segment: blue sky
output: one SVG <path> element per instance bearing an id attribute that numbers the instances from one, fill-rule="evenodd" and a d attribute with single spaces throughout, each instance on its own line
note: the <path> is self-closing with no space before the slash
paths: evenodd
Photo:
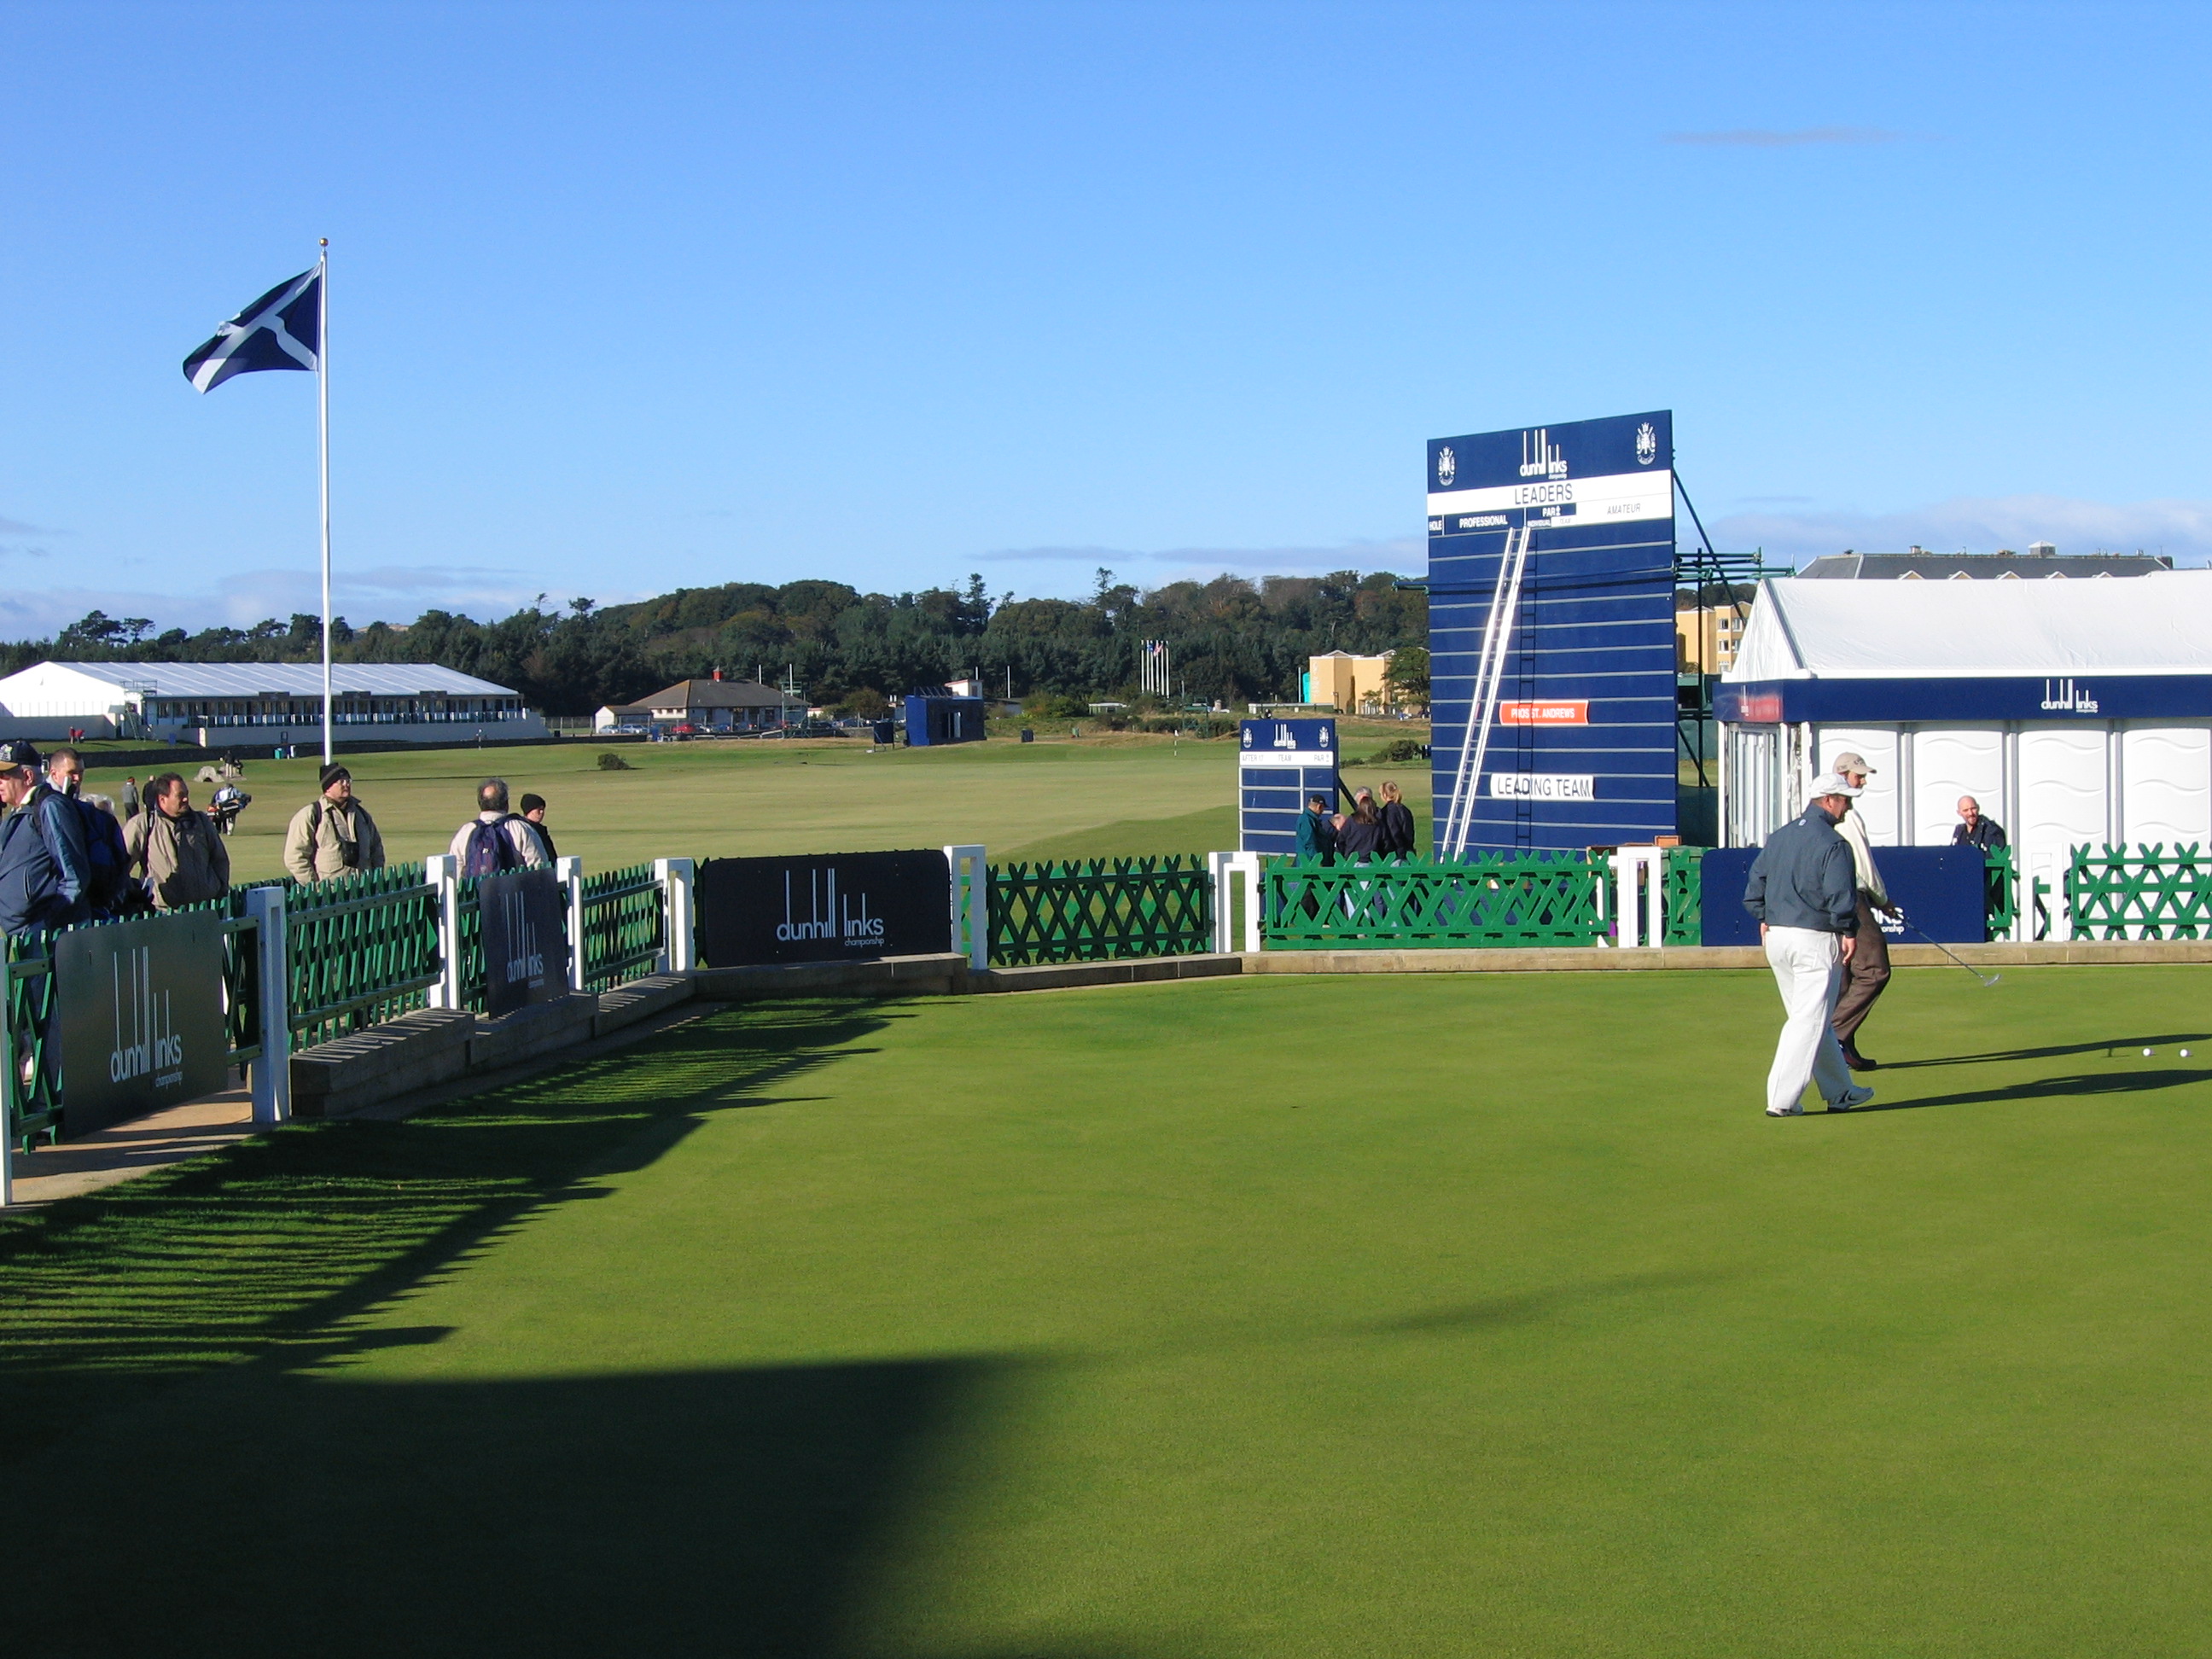
<path id="1" fill-rule="evenodd" d="M 0 106 L 0 299 L 13 325 L 0 404 L 0 634 L 37 632 L 94 606 L 191 625 L 314 608 L 314 416 L 309 376 L 258 374 L 196 395 L 178 363 L 224 317 L 332 242 L 334 502 L 340 610 L 357 623 L 441 605 L 490 616 L 543 592 L 610 601 L 686 585 L 823 575 L 891 590 L 985 576 L 994 592 L 1079 593 L 1101 562 L 1145 585 L 1223 570 L 1422 569 L 1422 443 L 1431 436 L 1669 406 L 1682 476 L 1718 543 L 1799 558 L 1841 548 L 2149 547 L 2199 564 L 2212 552 L 2205 295 L 2209 8 L 1630 5 L 13 7 L 0 9 L 9 95 Z"/>

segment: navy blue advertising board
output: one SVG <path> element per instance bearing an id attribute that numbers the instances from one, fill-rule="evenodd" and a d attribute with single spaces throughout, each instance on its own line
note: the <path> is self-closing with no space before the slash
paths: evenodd
<path id="1" fill-rule="evenodd" d="M 1942 943 L 1979 943 L 1986 940 L 1985 860 L 1979 848 L 1955 847 L 1899 847 L 1872 849 L 1886 890 L 1918 933 L 1906 933 L 1902 921 L 1880 917 L 1885 934 L 1893 944 L 1921 942 L 1920 933 Z M 1759 848 L 1707 849 L 1701 862 L 1701 942 L 1705 945 L 1759 945 L 1758 922 L 1743 906 L 1744 890 Z"/>
<path id="2" fill-rule="evenodd" d="M 1568 848 L 1644 842 L 1676 832 L 1674 568 L 1671 412 L 1663 410 L 1555 426 L 1513 429 L 1431 441 L 1427 478 L 1435 823 L 1447 826 L 1474 707 L 1478 665 L 1510 532 L 1533 528 L 1480 778 L 1471 780 L 1467 847 Z"/>
<path id="3" fill-rule="evenodd" d="M 1289 854 L 1296 850 L 1297 818 L 1309 793 L 1322 794 L 1334 808 L 1338 787 L 1338 750 L 1335 721 L 1325 719 L 1248 720 L 1240 724 L 1239 790 L 1239 850 Z"/>
<path id="4" fill-rule="evenodd" d="M 839 960 L 946 952 L 951 947 L 951 874 L 942 851 L 912 850 L 857 854 L 708 860 L 697 873 L 698 936 L 702 955 L 709 967 Z"/>
<path id="5" fill-rule="evenodd" d="M 228 1038 L 224 1018 L 222 919 L 207 912 L 190 912 L 67 931 L 58 935 L 53 948 L 65 1136 L 75 1139 L 122 1120 L 221 1091 L 227 1079 Z"/>
<path id="6" fill-rule="evenodd" d="M 486 972 L 485 1012 L 495 1018 L 530 1005 L 558 1000 L 569 994 L 569 958 L 565 931 L 564 889 L 553 870 L 536 867 L 483 877 L 477 885 L 483 958 Z"/>

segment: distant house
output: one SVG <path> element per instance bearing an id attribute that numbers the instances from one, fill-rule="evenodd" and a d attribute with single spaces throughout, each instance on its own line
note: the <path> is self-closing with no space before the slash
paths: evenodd
<path id="1" fill-rule="evenodd" d="M 704 732 L 734 733 L 775 729 L 804 722 L 805 699 L 790 696 L 775 686 L 717 678 L 684 680 L 629 705 L 602 707 L 594 717 L 595 731 L 625 725 L 669 726 L 689 725 Z"/>
<path id="2" fill-rule="evenodd" d="M 1342 714 L 1378 714 L 1388 711 L 1395 704 L 1395 690 L 1387 678 L 1390 654 L 1359 655 L 1335 650 L 1310 658 L 1301 701 L 1332 708 Z"/>

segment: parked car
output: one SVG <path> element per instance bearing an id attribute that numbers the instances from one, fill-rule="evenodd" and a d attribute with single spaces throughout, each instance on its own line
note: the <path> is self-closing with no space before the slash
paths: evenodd
<path id="1" fill-rule="evenodd" d="M 681 722 L 665 727 L 665 737 L 676 740 L 685 740 L 701 734 L 701 728 L 689 722 Z"/>

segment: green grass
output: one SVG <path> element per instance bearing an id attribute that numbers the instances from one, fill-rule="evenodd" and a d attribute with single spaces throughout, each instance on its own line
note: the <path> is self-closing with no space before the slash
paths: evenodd
<path id="1" fill-rule="evenodd" d="M 1876 1017 L 1882 1111 L 1774 1123 L 1759 1110 L 1776 999 L 1759 974 L 1277 978 L 904 1004 L 763 1005 L 406 1123 L 304 1126 L 0 1231 L 0 1477 L 9 1500 L 11 1650 L 30 1653 L 782 1653 L 959 1659 L 1177 1656 L 2185 1654 L 2212 1647 L 2212 1397 L 2205 1381 L 2212 1068 L 2198 969 L 2018 969 L 1987 991 L 1958 970 L 1902 970 Z"/>
<path id="2" fill-rule="evenodd" d="M 662 857 L 867 850 L 983 842 L 994 860 L 1216 850 L 1235 845 L 1236 739 L 1198 743 L 1124 736 L 1045 739 L 1030 744 L 993 742 L 943 749 L 869 750 L 851 740 L 627 744 L 617 750 L 632 769 L 604 773 L 596 760 L 607 747 L 585 742 L 497 750 L 430 750 L 346 757 L 360 797 L 375 817 L 394 863 L 446 851 L 456 826 L 473 813 L 474 786 L 489 771 L 507 777 L 514 798 L 530 791 L 545 796 L 559 850 L 599 871 Z M 318 762 L 247 761 L 243 787 L 254 797 L 230 843 L 235 880 L 280 874 L 283 835 L 292 813 L 313 797 Z M 1424 762 L 1389 769 L 1426 825 L 1429 774 Z M 1345 741 L 1357 751 L 1406 732 L 1403 726 L 1346 722 Z M 88 773 L 88 787 L 110 790 L 125 774 L 98 767 Z M 1385 769 L 1346 769 L 1350 785 L 1379 783 Z M 206 805 L 213 787 L 194 785 L 194 804 Z M 1183 844 L 1202 830 L 1206 844 Z"/>

